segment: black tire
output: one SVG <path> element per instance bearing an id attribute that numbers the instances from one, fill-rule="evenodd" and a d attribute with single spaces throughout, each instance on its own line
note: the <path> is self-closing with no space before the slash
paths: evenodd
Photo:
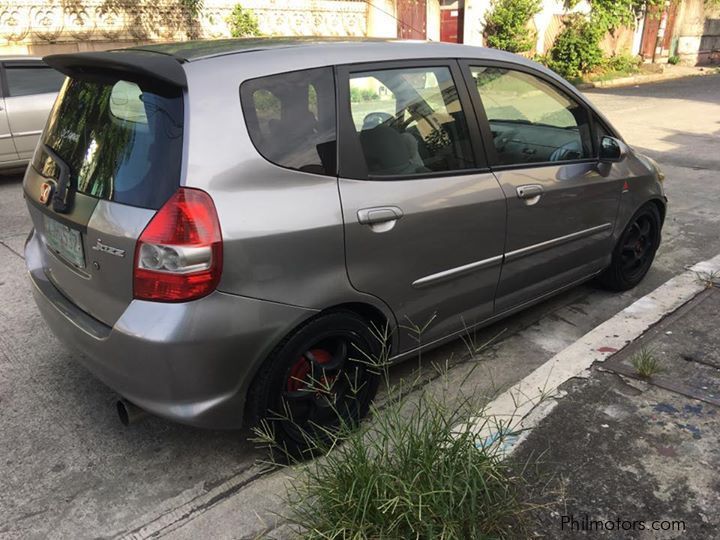
<path id="1" fill-rule="evenodd" d="M 651 266 L 660 243 L 661 233 L 661 217 L 657 208 L 653 203 L 648 203 L 639 209 L 630 220 L 627 226 L 620 237 L 613 252 L 611 265 L 599 276 L 599 281 L 602 286 L 613 291 L 625 291 L 633 288 L 641 282 L 647 273 Z"/>
<path id="2" fill-rule="evenodd" d="M 264 431 L 269 430 L 274 436 L 273 452 L 281 458 L 300 458 L 321 452 L 341 426 L 354 427 L 367 415 L 372 400 L 375 396 L 380 379 L 380 370 L 367 359 L 377 357 L 382 349 L 381 344 L 364 319 L 349 311 L 335 311 L 318 316 L 297 329 L 277 346 L 253 381 L 247 397 L 247 417 L 250 422 Z"/>

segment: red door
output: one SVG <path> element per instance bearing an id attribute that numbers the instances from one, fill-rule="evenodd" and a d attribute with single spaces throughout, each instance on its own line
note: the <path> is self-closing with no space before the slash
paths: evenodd
<path id="1" fill-rule="evenodd" d="M 426 39 L 427 34 L 426 27 L 426 0 L 397 0 L 398 39 L 411 39 L 422 40 Z"/>
<path id="2" fill-rule="evenodd" d="M 458 43 L 463 43 L 463 18 L 464 12 L 463 8 L 447 8 L 441 7 L 441 16 L 440 39 L 443 42 Z"/>

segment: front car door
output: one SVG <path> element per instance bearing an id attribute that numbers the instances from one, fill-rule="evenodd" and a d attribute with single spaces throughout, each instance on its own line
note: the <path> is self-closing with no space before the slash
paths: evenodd
<path id="1" fill-rule="evenodd" d="M 58 92 L 66 76 L 37 60 L 14 60 L 3 62 L 5 101 L 5 106 L 10 129 L 19 159 L 26 160 L 31 158 L 43 129 Z"/>
<path id="2" fill-rule="evenodd" d="M 505 258 L 496 299 L 496 312 L 500 314 L 588 278 L 608 266 L 612 249 L 612 237 L 624 180 L 599 166 L 590 109 L 546 76 L 529 68 L 479 61 L 466 61 L 464 73 L 479 112 L 481 128 L 485 135 L 492 167 L 507 199 L 508 214 Z"/>
<path id="3" fill-rule="evenodd" d="M 442 338 L 492 316 L 494 293 L 499 279 L 504 243 L 506 210 L 504 192 L 486 166 L 479 135 L 458 64 L 454 61 L 414 61 L 345 66 L 337 69 L 340 159 L 339 188 L 345 225 L 347 270 L 352 285 L 358 290 L 375 295 L 392 308 L 400 327 L 399 334 L 400 353 Z"/>

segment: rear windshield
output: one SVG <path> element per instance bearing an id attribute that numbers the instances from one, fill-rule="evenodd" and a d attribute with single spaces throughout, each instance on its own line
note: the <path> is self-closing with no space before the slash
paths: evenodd
<path id="1" fill-rule="evenodd" d="M 161 95 L 156 87 L 151 91 L 134 82 L 120 80 L 102 82 L 68 79 L 61 91 L 49 118 L 42 140 L 70 167 L 70 184 L 79 192 L 99 198 L 139 207 L 158 208 L 169 198 L 179 185 L 183 137 L 183 97 L 180 89 L 171 89 Z M 56 178 L 59 171 L 53 160 L 40 147 L 32 164 L 43 175 Z"/>

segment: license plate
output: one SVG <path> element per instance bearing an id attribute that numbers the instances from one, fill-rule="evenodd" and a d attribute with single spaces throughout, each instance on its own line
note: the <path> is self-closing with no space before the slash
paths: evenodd
<path id="1" fill-rule="evenodd" d="M 64 259 L 73 265 L 79 268 L 84 268 L 85 265 L 81 234 L 82 233 L 46 216 L 44 220 L 45 228 L 45 234 L 47 247 Z"/>

